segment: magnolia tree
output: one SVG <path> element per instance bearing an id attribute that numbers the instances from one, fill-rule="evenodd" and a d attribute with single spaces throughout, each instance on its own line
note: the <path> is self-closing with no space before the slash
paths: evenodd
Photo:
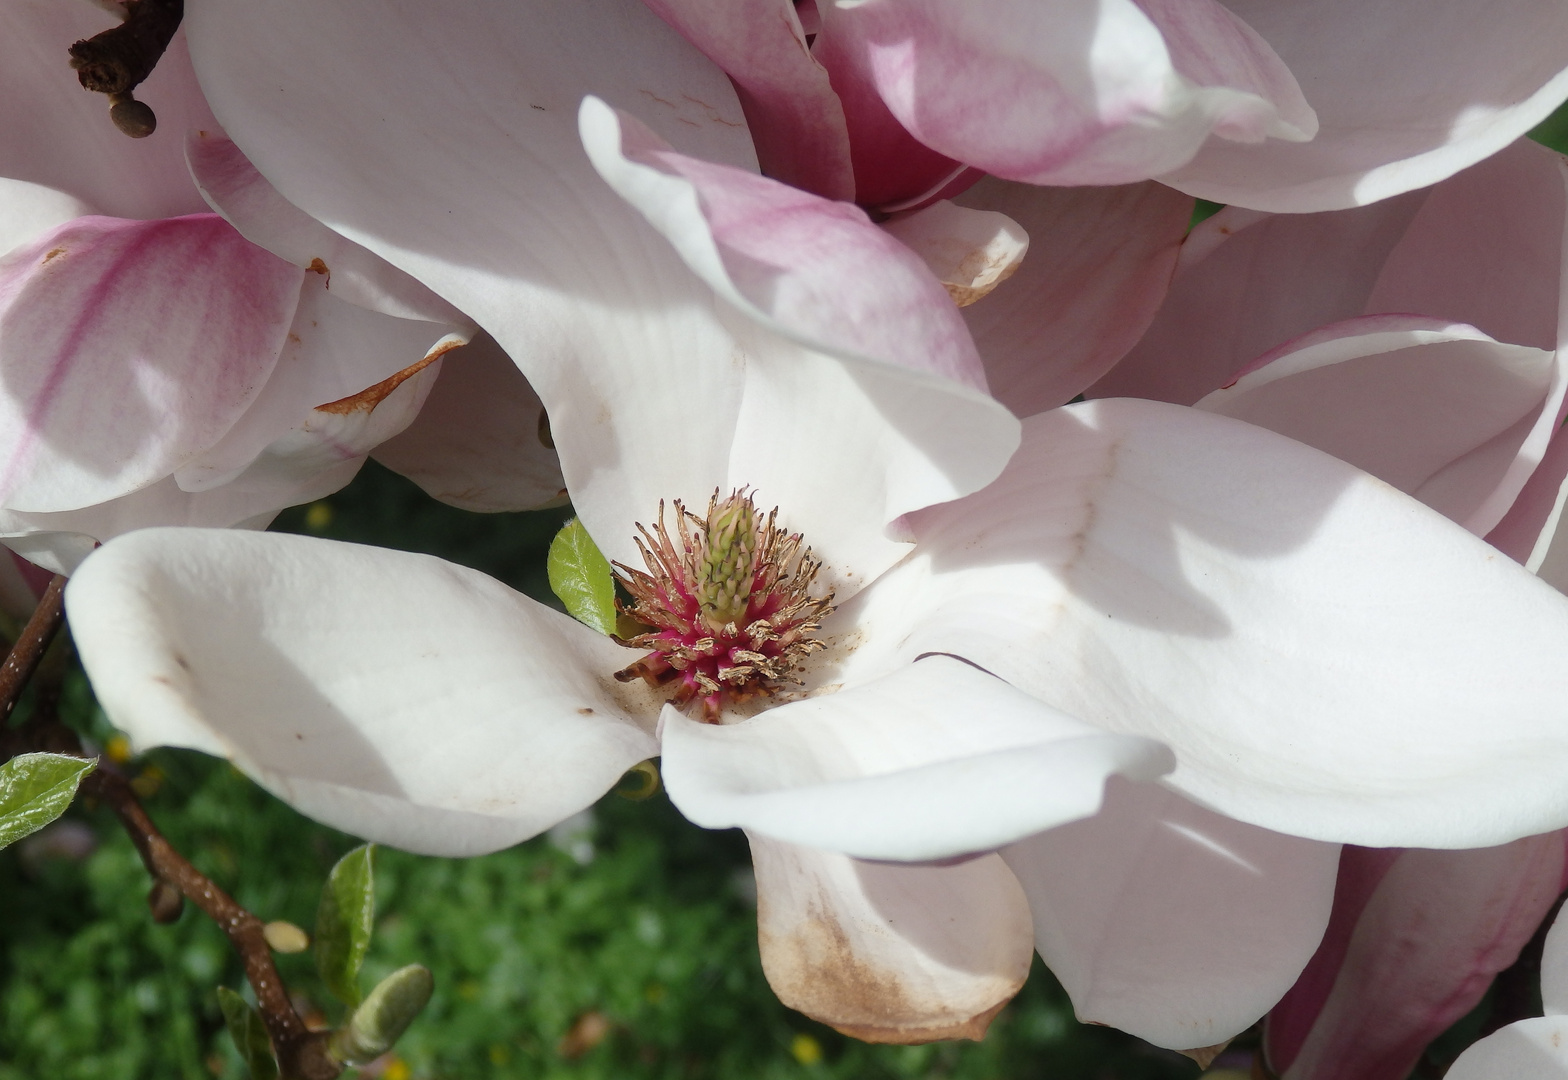
<path id="1" fill-rule="evenodd" d="M 1396 1079 L 1528 949 L 1568 880 L 1568 541 L 1557 537 L 1568 470 L 1568 370 L 1561 361 L 1568 171 L 1560 155 L 1520 138 L 1568 96 L 1568 11 L 1544 0 L 1270 4 L 1049 0 L 655 0 L 487 1 L 130 0 L 126 5 L 7 0 L 0 51 L 0 539 L 22 560 L 9 594 L 33 610 L 0 677 L 9 711 L 65 617 L 100 706 L 136 747 L 181 746 L 223 757 L 304 814 L 373 842 L 445 857 L 489 853 L 535 836 L 592 805 L 632 770 L 656 777 L 695 826 L 744 829 L 754 858 L 761 965 L 783 1003 L 861 1040 L 981 1039 L 1040 954 L 1086 1021 L 1209 1061 L 1261 1022 L 1258 1069 L 1284 1077 Z M 243 910 L 164 841 L 126 782 L 45 708 L 4 732 L 0 838 L 12 840 L 58 816 L 79 786 L 114 807 L 148 863 L 156 918 L 189 900 L 219 921 L 245 960 L 254 1002 L 225 991 L 223 1011 L 253 1076 L 328 1077 L 385 1051 L 430 998 L 430 974 L 416 964 L 359 993 L 371 917 L 368 849 L 348 855 L 326 884 L 314 948 L 325 981 L 348 1007 L 336 1030 L 307 1028 L 270 960 L 306 936 Z M 433 557 L 263 531 L 278 510 L 336 491 L 371 456 L 469 511 L 572 505 L 548 565 L 563 612 Z M 1454 1076 L 1568 1075 L 1554 1023 L 1519 1015 L 1463 1056 Z M 1548 940 L 1547 1009 L 1563 963 Z M 1195 227 L 1195 197 L 1225 205 Z"/>

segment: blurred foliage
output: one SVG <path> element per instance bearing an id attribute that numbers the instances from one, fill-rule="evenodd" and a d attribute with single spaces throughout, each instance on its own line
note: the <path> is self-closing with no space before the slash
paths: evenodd
<path id="1" fill-rule="evenodd" d="M 1528 133 L 1529 137 L 1561 153 L 1568 153 L 1568 102 L 1557 108 L 1551 115 Z"/>
<path id="2" fill-rule="evenodd" d="M 584 830 L 559 846 L 544 837 L 491 856 L 462 860 L 431 859 L 382 848 L 376 856 L 376 930 L 364 968 L 368 986 L 409 962 L 426 964 L 436 977 L 432 1003 L 390 1055 L 360 1072 L 390 1080 L 642 1080 L 839 1080 L 1050 1078 L 1054 1080 L 1161 1080 L 1197 1076 L 1197 1066 L 1114 1030 L 1076 1024 L 1063 993 L 1038 962 L 1028 984 L 982 1042 L 896 1047 L 862 1045 L 779 1005 L 760 972 L 747 847 L 738 831 L 710 832 L 691 826 L 661 794 L 639 803 L 607 795 Z M 150 883 L 129 842 L 105 809 L 77 805 L 59 823 L 0 853 L 0 1080 L 238 1079 L 244 1072 L 224 1026 L 215 988 L 246 986 L 239 962 L 216 927 L 190 906 L 172 926 L 152 923 L 145 900 Z M 126 763 L 154 818 L 189 859 L 263 919 L 313 925 L 321 887 L 332 865 L 356 840 L 303 819 L 220 760 L 166 749 Z M 387 471 L 374 467 L 332 500 L 286 513 L 283 528 L 430 552 L 479 568 L 547 600 L 543 554 L 570 510 L 482 516 L 441 507 Z M 309 1016 L 341 1021 L 308 953 L 276 956 L 279 970 Z M 79 672 L 67 682 L 63 712 L 102 746 L 114 741 Z"/>

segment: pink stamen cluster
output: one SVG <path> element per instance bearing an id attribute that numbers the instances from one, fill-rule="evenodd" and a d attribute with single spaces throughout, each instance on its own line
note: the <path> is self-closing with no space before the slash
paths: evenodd
<path id="1" fill-rule="evenodd" d="M 679 544 L 677 548 L 664 524 L 664 506 L 653 532 L 639 524 L 637 544 L 647 566 L 647 573 L 616 562 L 616 577 L 634 601 L 621 612 L 650 629 L 620 642 L 626 646 L 653 650 L 615 676 L 623 682 L 642 678 L 652 686 L 674 686 L 670 704 L 695 712 L 704 722 L 717 723 L 724 705 L 770 695 L 797 679 L 798 664 L 824 644 L 811 636 L 831 609 L 832 594 L 812 596 L 809 591 L 822 565 L 795 535 L 776 528 L 777 508 L 764 519 L 743 488 L 722 499 L 716 490 L 704 518 L 688 512 L 678 499 L 674 504 Z"/>

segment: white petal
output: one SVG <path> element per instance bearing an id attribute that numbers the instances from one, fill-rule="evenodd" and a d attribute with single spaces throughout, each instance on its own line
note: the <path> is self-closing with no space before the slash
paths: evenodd
<path id="1" fill-rule="evenodd" d="M 1191 162 L 1160 179 L 1201 198 L 1261 209 L 1298 213 L 1365 204 L 1433 184 L 1500 150 L 1546 117 L 1568 92 L 1568 14 L 1553 0 L 1513 0 L 1481 7 L 1458 0 L 1434 4 L 1420 0 L 1331 0 L 1310 4 L 1278 4 L 1263 0 L 1227 0 L 1226 6 L 1267 41 L 1300 82 L 1321 123 L 1315 139 L 1300 143 L 1272 142 L 1247 146 L 1210 140 Z"/>
<path id="2" fill-rule="evenodd" d="M 484 335 L 443 359 L 441 374 L 415 420 L 405 431 L 380 445 L 371 453 L 375 460 L 410 479 L 435 498 L 471 511 L 489 512 L 531 509 L 565 497 L 565 485 L 556 453 L 544 442 L 540 424 L 547 424 L 542 404 L 520 371 L 488 335 Z"/>
<path id="3" fill-rule="evenodd" d="M 679 155 L 636 121 L 591 98 L 584 101 L 580 116 L 585 146 L 601 175 L 668 237 L 690 268 L 758 328 L 728 323 L 748 355 L 747 380 L 730 463 L 731 485 L 751 484 L 765 501 L 778 503 L 786 527 L 804 533 L 846 593 L 904 554 L 880 535 L 883 526 L 910 509 L 955 497 L 988 481 L 1015 445 L 1013 420 L 983 393 L 984 374 L 967 329 L 948 295 L 917 256 L 869 222 L 864 213 L 751 174 Z M 852 486 L 822 483 L 844 459 L 863 463 Z"/>
<path id="4" fill-rule="evenodd" d="M 1544 1011 L 1549 1015 L 1568 1014 L 1568 923 L 1559 916 L 1554 922 L 1546 937 L 1541 962 L 1541 988 Z"/>
<path id="5" fill-rule="evenodd" d="M 299 810 L 339 828 L 415 851 L 456 855 L 495 850 L 534 835 L 596 800 L 632 764 L 657 752 L 646 724 L 653 708 L 610 676 L 628 654 L 609 640 L 475 572 L 420 555 L 277 534 L 154 528 L 121 538 L 91 556 L 70 583 L 67 601 L 73 632 L 100 703 L 137 746 L 177 745 L 225 756 Z"/>
<path id="6" fill-rule="evenodd" d="M 1106 779 L 1115 773 L 1148 780 L 1170 769 L 1169 752 L 1150 740 L 1109 735 L 1077 721 L 952 657 L 933 656 L 869 683 L 775 707 L 736 725 L 710 725 L 691 720 L 669 705 L 663 710 L 663 776 L 673 802 L 693 821 L 708 828 L 741 827 L 776 839 L 865 858 L 921 861 L 987 850 L 1031 833 L 1096 813 Z"/>
<path id="7" fill-rule="evenodd" d="M 1568 1016 L 1552 1015 L 1515 1022 L 1477 1042 L 1465 1050 L 1444 1075 L 1446 1080 L 1559 1080 L 1568 1077 Z"/>
<path id="8" fill-rule="evenodd" d="M 94 213 L 88 205 L 71 195 L 46 186 L 0 177 L 0 257 L 43 233 L 56 228 L 75 218 Z"/>
<path id="9" fill-rule="evenodd" d="M 1210 1046 L 1228 1040 L 1255 1023 L 1289 988 L 1317 947 L 1331 910 L 1339 846 L 1274 833 L 1206 811 L 1156 784 L 1112 782 L 1107 785 L 1105 807 L 1097 816 L 1040 834 L 1005 848 L 1002 855 L 1028 895 L 1040 954 L 1071 995 L 1079 1020 L 1118 1027 L 1158 1045 L 1176 1049 Z"/>
<path id="10" fill-rule="evenodd" d="M 995 854 L 950 866 L 912 866 L 865 862 L 749 834 L 757 879 L 759 944 L 765 973 L 776 994 L 787 1005 L 855 1037 L 872 1042 L 906 1043 L 982 1036 L 994 1014 L 1021 988 L 1029 969 L 1031 938 L 1027 905 L 1016 880 Z"/>
<path id="11" fill-rule="evenodd" d="M 456 309 L 393 265 L 321 224 L 279 195 L 230 140 L 215 131 L 192 131 L 187 138 L 186 155 L 193 177 L 208 203 L 250 241 L 299 266 L 323 275 L 334 299 L 400 318 L 447 324 L 471 333 L 473 328 Z"/>
<path id="12" fill-rule="evenodd" d="M 576 120 L 578 103 L 588 91 L 627 108 L 651 107 L 643 119 L 685 148 L 709 159 L 745 165 L 752 151 L 727 79 L 642 5 L 606 1 L 497 6 L 470 4 L 256 5 L 219 0 L 186 13 L 205 87 L 229 135 L 285 199 L 409 273 L 482 323 L 520 366 L 550 412 L 553 433 L 579 511 L 606 555 L 634 562 L 633 522 L 654 516 L 659 498 L 700 501 L 723 482 L 743 380 L 733 339 L 715 320 L 715 299 L 660 238 L 596 176 L 582 151 Z M 679 442 L 681 452 L 648 452 L 655 431 L 662 443 Z"/>
<path id="13" fill-rule="evenodd" d="M 858 682 L 932 651 L 965 657 L 1057 708 L 1107 730 L 1155 738 L 1173 747 L 1179 764 L 1168 783 L 1203 805 L 1279 832 L 1373 846 L 1469 847 L 1496 844 L 1568 824 L 1568 676 L 1558 658 L 1568 652 L 1568 600 L 1439 515 L 1340 461 L 1251 425 L 1159 403 L 1112 399 L 1032 417 L 1023 447 L 1001 479 L 981 494 L 912 516 L 918 552 L 842 612 L 867 635 L 837 678 Z"/>
<path id="14" fill-rule="evenodd" d="M 752 484 L 760 506 L 780 506 L 780 525 L 800 534 L 826 566 L 826 576 L 844 599 L 907 554 L 907 536 L 896 521 L 910 510 L 950 500 L 982 486 L 995 476 L 1018 443 L 1018 422 L 991 398 L 946 380 L 879 364 L 850 365 L 823 354 L 803 351 L 736 316 L 731 328 L 738 345 L 746 351 L 748 370 L 726 472 L 720 482 L 728 488 Z M 575 507 L 584 509 L 576 487 L 571 487 Z"/>

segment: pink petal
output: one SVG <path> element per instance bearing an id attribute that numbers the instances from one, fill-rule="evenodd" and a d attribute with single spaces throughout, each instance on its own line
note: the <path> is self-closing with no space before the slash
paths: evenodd
<path id="1" fill-rule="evenodd" d="M 832 202 L 745 171 L 680 155 L 635 119 L 588 98 L 581 112 L 585 145 L 600 174 L 671 239 L 691 267 L 722 296 L 766 319 L 772 328 L 814 348 L 845 352 L 940 375 L 984 390 L 984 375 L 970 336 L 949 295 L 918 256 L 872 223 L 863 211 L 847 203 Z M 700 218 L 681 213 L 677 193 L 694 202 Z"/>
<path id="2" fill-rule="evenodd" d="M 1519 840 L 1505 846 L 1464 851 L 1405 850 L 1388 865 L 1386 853 L 1346 849 L 1346 887 L 1338 898 L 1333 926 L 1298 989 L 1287 996 L 1270 1019 L 1268 1048 L 1272 1066 L 1288 1080 L 1404 1080 L 1427 1044 L 1478 1002 L 1498 972 L 1513 963 L 1561 891 L 1565 865 L 1563 835 L 1554 833 Z M 1332 988 L 1323 994 L 1325 977 L 1332 978 Z M 1368 897 L 1365 881 L 1374 881 Z"/>
<path id="3" fill-rule="evenodd" d="M 1198 224 L 1186 239 L 1166 301 L 1141 341 L 1087 392 L 1092 397 L 1136 396 L 1188 405 L 1230 381 L 1243 366 L 1281 344 L 1324 325 L 1366 313 L 1366 303 L 1391 250 L 1400 242 L 1427 193 L 1417 193 L 1355 210 L 1319 214 L 1266 216 L 1231 206 Z M 1418 313 L 1440 318 L 1440 312 Z"/>
<path id="4" fill-rule="evenodd" d="M 1189 199 L 1156 183 L 1107 188 L 1046 188 L 988 178 L 957 198 L 960 206 L 1006 213 L 1030 235 L 1032 247 L 1020 268 L 997 292 L 962 311 L 985 365 L 991 392 L 1016 415 L 1027 416 L 1066 403 L 1110 369 L 1138 340 L 1163 301 L 1191 213 Z"/>
<path id="5" fill-rule="evenodd" d="M 1561 589 L 1568 583 L 1568 566 L 1562 559 L 1568 547 L 1554 542 L 1561 527 L 1561 517 L 1568 494 L 1563 482 L 1568 478 L 1568 436 L 1560 426 L 1553 435 L 1541 463 L 1530 476 L 1506 515 L 1486 537 L 1489 543 Z"/>
<path id="6" fill-rule="evenodd" d="M 175 470 L 176 481 L 186 490 L 201 491 L 226 483 L 249 466 L 263 451 L 291 432 L 313 431 L 334 463 L 349 457 L 362 457 L 382 440 L 372 438 L 370 427 L 387 439 L 412 421 L 412 413 L 389 429 L 392 410 L 382 408 L 385 399 L 401 384 L 400 372 L 411 378 L 464 341 L 452 326 L 389 316 L 337 300 L 324 276 L 306 273 L 294 320 L 270 378 L 247 410 L 218 441 Z M 361 427 L 376 412 L 375 423 L 350 437 L 343 424 Z M 363 402 L 347 400 L 376 387 Z M 422 379 L 433 380 L 437 372 L 429 370 Z"/>
<path id="7" fill-rule="evenodd" d="M 47 513 L 22 513 L 0 510 L 0 543 L 50 571 L 72 575 L 101 543 L 129 532 L 164 526 L 259 530 L 267 528 L 282 507 L 319 500 L 350 483 L 363 462 L 363 458 L 338 461 L 332 468 L 313 470 L 299 480 L 289 478 L 280 483 L 267 475 L 269 465 L 264 459 L 257 464 L 255 477 L 244 474 L 227 484 L 201 492 L 182 491 L 171 476 L 121 497 L 75 510 Z"/>
<path id="8" fill-rule="evenodd" d="M 1269 216 L 1231 206 L 1198 225 L 1186 241 L 1167 303 L 1139 345 L 1091 391 L 1093 396 L 1141 395 L 1188 404 L 1222 385 L 1252 359 L 1322 325 L 1364 314 L 1409 313 L 1473 325 L 1501 342 L 1555 349 L 1563 278 L 1564 174 L 1559 156 L 1526 140 L 1432 188 L 1370 206 L 1327 213 Z"/>
<path id="9" fill-rule="evenodd" d="M 1568 216 L 1568 168 L 1561 155 L 1523 138 L 1495 155 L 1432 188 L 1399 244 L 1390 253 L 1364 306 L 1366 312 L 1415 312 L 1472 324 L 1498 340 L 1545 349 L 1559 347 L 1564 287 L 1564 226 Z"/>
<path id="10" fill-rule="evenodd" d="M 911 135 L 887 107 L 852 33 L 843 41 L 839 5 L 827 3 L 818 9 L 827 13 L 812 45 L 812 56 L 828 73 L 846 124 L 854 178 L 856 202 L 872 207 L 903 208 L 932 194 L 962 169 L 961 163 L 934 150 Z"/>
<path id="11" fill-rule="evenodd" d="M 114 16 L 91 4 L 41 0 L 13 0 L 5 6 L 6 32 L 0 36 L 0 132 L 0 176 L 38 183 L 68 193 L 92 207 L 92 212 L 131 218 L 154 218 L 202 212 L 205 208 L 186 171 L 181 147 L 187 128 L 215 125 L 191 68 L 184 33 L 179 31 L 149 78 L 134 91 L 158 116 L 158 129 L 145 139 L 129 139 L 110 123 L 105 95 L 82 90 L 69 66 L 68 46 L 116 25 Z"/>
<path id="12" fill-rule="evenodd" d="M 859 154 L 858 104 L 873 95 L 916 140 L 949 157 L 1008 179 L 1050 184 L 1110 184 L 1141 180 L 1186 162 L 1212 131 L 1225 139 L 1310 138 L 1316 124 L 1290 73 L 1265 42 L 1219 3 L 1146 4 L 1143 11 L 1128 0 L 1097 4 L 1068 0 L 1046 5 L 1009 0 L 957 5 L 908 0 L 889 4 L 830 5 L 816 51 L 830 71 L 850 119 L 851 141 Z"/>
<path id="13" fill-rule="evenodd" d="M 32 511 L 66 510 L 117 497 L 165 476 L 217 441 L 254 400 L 275 365 L 297 302 L 301 271 L 246 241 L 214 215 L 146 222 L 84 217 L 44 236 L 0 261 L 0 367 L 7 383 L 0 404 L 0 490 L 9 509 Z"/>
<path id="14" fill-rule="evenodd" d="M 415 420 L 405 431 L 380 445 L 371 453 L 375 460 L 410 479 L 435 498 L 464 509 L 486 512 L 532 509 L 566 496 L 556 452 L 543 441 L 544 408 L 523 375 L 487 334 L 445 358 L 441 374 Z"/>
<path id="15" fill-rule="evenodd" d="M 1486 535 L 1499 521 L 1542 458 L 1561 411 L 1568 378 L 1553 352 L 1496 342 L 1472 327 L 1410 316 L 1369 316 L 1324 327 L 1259 358 L 1229 385 L 1203 398 L 1195 407 L 1268 428 L 1343 459 L 1415 497 L 1479 535 Z"/>
<path id="16" fill-rule="evenodd" d="M 853 200 L 856 180 L 850 161 L 850 142 L 843 109 L 823 67 L 813 57 L 792 0 L 645 0 L 646 4 L 730 76 L 746 118 L 765 175 L 829 199 Z"/>
<path id="17" fill-rule="evenodd" d="M 1227 0 L 1226 6 L 1267 41 L 1307 91 L 1322 127 L 1311 142 L 1246 145 L 1210 140 L 1191 162 L 1160 178 L 1193 195 L 1229 204 L 1292 213 L 1326 210 L 1370 203 L 1438 182 L 1502 149 L 1547 116 L 1568 94 L 1568 12 L 1551 0 L 1515 0 L 1483 6 L 1464 1 L 1388 0 L 1374 5 L 1354 0 L 1324 0 L 1308 5 L 1281 5 L 1265 0 Z"/>
<path id="18" fill-rule="evenodd" d="M 1338 846 L 1273 833 L 1206 811 L 1158 785 L 1110 781 L 1104 808 L 1097 816 L 1045 832 L 1005 848 L 1002 856 L 1023 885 L 1032 911 L 1038 951 L 1071 996 L 1080 1021 L 1113 1025 L 1163 1047 L 1185 1049 L 1221 1044 L 1255 1023 L 1291 985 L 1315 949 L 1330 914 Z"/>
<path id="19" fill-rule="evenodd" d="M 920 866 L 866 862 L 749 834 L 758 890 L 758 939 L 766 978 L 783 1003 L 857 1038 L 872 1042 L 915 1043 L 957 1038 L 980 1039 L 994 1016 L 1025 982 L 1031 960 L 1029 910 L 1017 882 L 995 854 L 948 866 Z"/>

